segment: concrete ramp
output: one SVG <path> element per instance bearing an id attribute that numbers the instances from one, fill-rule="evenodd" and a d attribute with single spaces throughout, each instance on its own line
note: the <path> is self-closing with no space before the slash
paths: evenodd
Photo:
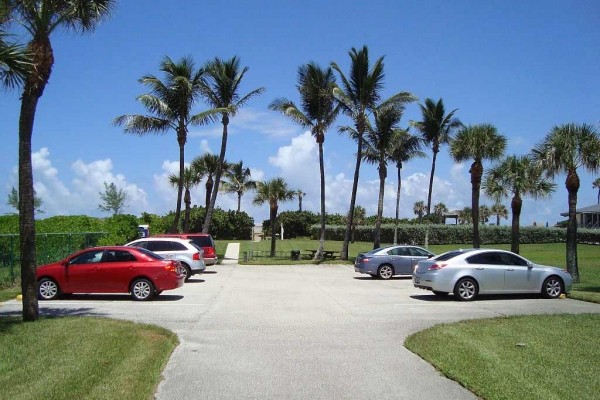
<path id="1" fill-rule="evenodd" d="M 240 243 L 229 243 L 226 250 L 224 257 L 222 261 L 222 264 L 237 264 L 239 259 L 239 255 Z"/>

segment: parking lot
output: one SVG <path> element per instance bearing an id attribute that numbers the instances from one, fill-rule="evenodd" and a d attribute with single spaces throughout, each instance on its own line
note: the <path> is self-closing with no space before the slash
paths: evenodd
<path id="1" fill-rule="evenodd" d="M 462 399 L 475 398 L 470 392 L 442 376 L 426 363 L 403 347 L 402 343 L 409 334 L 441 322 L 519 314 L 600 312 L 600 305 L 569 300 L 546 300 L 533 296 L 492 297 L 469 303 L 460 303 L 449 298 L 440 298 L 414 288 L 409 278 L 394 278 L 388 281 L 378 280 L 355 273 L 351 265 L 246 266 L 220 265 L 209 268 L 207 273 L 194 277 L 180 289 L 165 292 L 153 302 L 132 302 L 127 295 L 76 295 L 64 300 L 39 302 L 43 314 L 104 316 L 160 325 L 178 333 L 181 343 L 172 355 L 157 393 L 157 399 L 241 398 L 330 399 Z M 15 300 L 0 305 L 0 315 L 20 314 L 21 304 Z"/>

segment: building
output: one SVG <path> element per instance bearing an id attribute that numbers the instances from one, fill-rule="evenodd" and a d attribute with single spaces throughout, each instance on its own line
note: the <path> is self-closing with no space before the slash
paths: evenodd
<path id="1" fill-rule="evenodd" d="M 576 218 L 578 227 L 592 229 L 600 229 L 600 204 L 595 205 L 581 208 L 576 210 Z M 564 212 L 559 215 L 564 217 L 568 217 L 568 212 Z"/>

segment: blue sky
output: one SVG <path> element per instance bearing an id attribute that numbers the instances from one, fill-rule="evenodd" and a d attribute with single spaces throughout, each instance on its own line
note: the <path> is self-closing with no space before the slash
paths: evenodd
<path id="1" fill-rule="evenodd" d="M 55 63 L 51 79 L 38 106 L 33 138 L 34 185 L 43 202 L 44 216 L 81 214 L 105 216 L 98 208 L 103 182 L 114 182 L 131 196 L 127 212 L 138 215 L 143 211 L 164 214 L 175 207 L 176 191 L 168 185 L 166 177 L 178 169 L 178 149 L 174 133 L 143 137 L 124 134 L 122 128 L 112 126 L 112 120 L 119 115 L 145 112 L 134 98 L 147 90 L 137 80 L 144 74 L 159 75 L 158 66 L 164 55 L 176 60 L 189 55 L 200 65 L 216 56 L 226 58 L 237 55 L 248 69 L 241 92 L 265 86 L 266 92 L 253 100 L 232 120 L 226 158 L 233 162 L 243 160 L 258 181 L 283 176 L 292 188 L 307 192 L 302 208 L 319 212 L 319 190 L 317 148 L 313 138 L 300 128 L 266 107 L 273 99 L 284 96 L 297 102 L 296 77 L 297 67 L 312 60 L 326 67 L 333 60 L 346 72 L 349 67 L 348 50 L 368 45 L 372 60 L 385 55 L 385 96 L 408 90 L 423 100 L 443 98 L 447 110 L 458 109 L 456 115 L 466 124 L 491 123 L 508 138 L 507 154 L 525 154 L 557 124 L 572 122 L 600 125 L 600 3 L 593 1 L 436 1 L 422 2 L 388 1 L 209 1 L 127 0 L 119 3 L 112 17 L 86 36 L 62 31 L 53 36 Z M 353 176 L 355 143 L 337 132 L 337 126 L 351 123 L 342 117 L 327 134 L 325 145 L 327 212 L 347 213 Z M 11 188 L 17 185 L 19 92 L 0 92 L 0 177 L 0 215 L 12 211 L 5 201 Z M 470 206 L 469 164 L 453 164 L 446 146 L 438 156 L 432 203 L 443 202 L 452 210 Z M 431 158 L 406 163 L 402 171 L 401 217 L 413 217 L 412 206 L 418 200 L 426 201 Z M 559 213 L 568 210 L 564 176 L 558 176 L 556 193 L 550 200 L 524 201 L 521 225 L 554 223 L 562 219 Z M 221 125 L 191 128 L 186 148 L 186 162 L 206 152 L 219 154 Z M 357 204 L 364 206 L 369 215 L 375 214 L 378 190 L 376 167 L 362 164 Z M 597 192 L 591 188 L 596 175 L 580 172 L 579 207 L 596 204 Z M 383 215 L 393 216 L 395 200 L 395 168 L 389 169 Z M 242 198 L 242 208 L 259 224 L 268 217 L 268 209 L 251 205 L 252 192 Z M 236 209 L 236 197 L 220 193 L 216 204 L 225 209 Z M 408 105 L 402 124 L 421 118 L 417 104 Z M 204 204 L 203 183 L 192 194 L 193 204 Z M 280 210 L 297 210 L 297 201 L 282 204 Z M 207 107 L 199 102 L 197 111 Z M 482 196 L 482 203 L 492 204 Z"/>

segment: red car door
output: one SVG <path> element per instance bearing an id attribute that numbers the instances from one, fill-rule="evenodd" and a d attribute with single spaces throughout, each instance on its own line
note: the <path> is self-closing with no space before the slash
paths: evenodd
<path id="1" fill-rule="evenodd" d="M 102 262 L 98 271 L 98 278 L 102 283 L 104 292 L 110 292 L 121 293 L 129 291 L 129 284 L 135 273 L 135 266 L 138 261 L 131 252 L 124 250 L 107 250 L 104 255 Z"/>
<path id="2" fill-rule="evenodd" d="M 104 250 L 91 250 L 86 252 L 81 253 L 77 256 L 69 261 L 65 268 L 65 273 L 64 282 L 62 290 L 67 293 L 89 293 L 98 292 L 102 285 L 98 281 L 98 277 Z"/>

